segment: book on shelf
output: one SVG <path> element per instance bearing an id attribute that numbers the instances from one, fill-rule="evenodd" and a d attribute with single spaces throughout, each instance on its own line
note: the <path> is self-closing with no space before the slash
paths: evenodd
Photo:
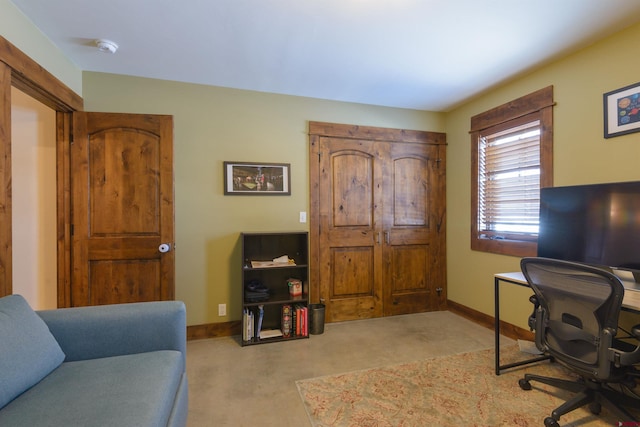
<path id="1" fill-rule="evenodd" d="M 242 325 L 243 341 L 250 341 L 254 335 L 253 331 L 254 319 L 254 312 L 246 307 L 243 311 L 243 320 Z"/>
<path id="2" fill-rule="evenodd" d="M 302 323 L 303 325 L 302 311 L 303 307 L 299 304 L 295 304 L 293 312 L 294 316 L 294 323 L 293 325 L 294 335 L 298 336 L 302 336 Z"/>
<path id="3" fill-rule="evenodd" d="M 290 304 L 286 304 L 282 306 L 282 315 L 281 328 L 283 337 L 290 337 L 292 332 L 291 328 L 292 324 L 292 308 Z"/>
<path id="4" fill-rule="evenodd" d="M 260 334 L 262 329 L 262 324 L 264 316 L 264 305 L 259 305 L 258 308 L 258 317 L 257 326 L 255 332 L 255 336 L 256 338 L 260 338 Z"/>
<path id="5" fill-rule="evenodd" d="M 297 306 L 298 305 L 294 305 L 292 310 L 291 319 L 292 319 L 291 323 L 291 327 L 292 335 L 295 336 L 299 335 L 297 332 L 299 328 L 298 319 L 299 312 Z"/>
<path id="6" fill-rule="evenodd" d="M 291 336 L 308 336 L 308 308 L 302 304 L 295 304 L 292 309 L 292 317 Z"/>
<path id="7" fill-rule="evenodd" d="M 301 310 L 301 316 L 300 314 L 301 324 L 301 335 L 304 336 L 308 336 L 308 307 L 304 306 Z"/>

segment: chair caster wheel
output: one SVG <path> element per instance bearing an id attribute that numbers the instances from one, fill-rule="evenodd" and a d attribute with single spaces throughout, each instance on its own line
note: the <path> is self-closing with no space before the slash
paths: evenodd
<path id="1" fill-rule="evenodd" d="M 601 410 L 601 404 L 596 402 L 593 402 L 589 404 L 589 409 L 592 414 L 596 415 L 600 414 Z"/>
<path id="2" fill-rule="evenodd" d="M 532 388 L 532 387 L 529 381 L 525 379 L 520 379 L 518 382 L 519 385 L 522 390 L 531 390 Z"/>
<path id="3" fill-rule="evenodd" d="M 544 423 L 545 427 L 559 427 L 559 424 L 557 420 L 556 420 L 552 417 L 547 417 L 546 419 L 545 417 Z"/>

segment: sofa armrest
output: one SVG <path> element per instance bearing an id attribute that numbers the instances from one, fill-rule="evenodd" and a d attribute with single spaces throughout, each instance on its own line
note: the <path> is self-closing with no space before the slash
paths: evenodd
<path id="1" fill-rule="evenodd" d="M 66 356 L 65 361 L 83 360 L 161 350 L 176 350 L 182 352 L 184 363 L 186 354 L 186 311 L 184 303 L 179 301 L 161 301 L 58 309 L 38 311 L 38 315 L 44 320 Z"/>

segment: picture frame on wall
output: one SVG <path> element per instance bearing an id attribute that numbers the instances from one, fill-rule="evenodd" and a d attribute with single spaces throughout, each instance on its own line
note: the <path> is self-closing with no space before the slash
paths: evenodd
<path id="1" fill-rule="evenodd" d="M 640 82 L 612 91 L 608 92 L 603 95 L 604 111 L 604 138 L 610 138 L 640 131 Z"/>
<path id="2" fill-rule="evenodd" d="M 269 163 L 241 162 L 223 161 L 224 177 L 224 195 L 291 195 L 291 166 L 287 163 Z"/>

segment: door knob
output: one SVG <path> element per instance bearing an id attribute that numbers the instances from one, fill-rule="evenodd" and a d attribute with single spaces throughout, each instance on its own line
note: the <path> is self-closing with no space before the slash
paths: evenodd
<path id="1" fill-rule="evenodd" d="M 166 243 L 162 243 L 164 244 L 160 244 L 158 249 L 160 253 L 165 253 L 170 251 L 171 249 L 171 245 Z"/>

